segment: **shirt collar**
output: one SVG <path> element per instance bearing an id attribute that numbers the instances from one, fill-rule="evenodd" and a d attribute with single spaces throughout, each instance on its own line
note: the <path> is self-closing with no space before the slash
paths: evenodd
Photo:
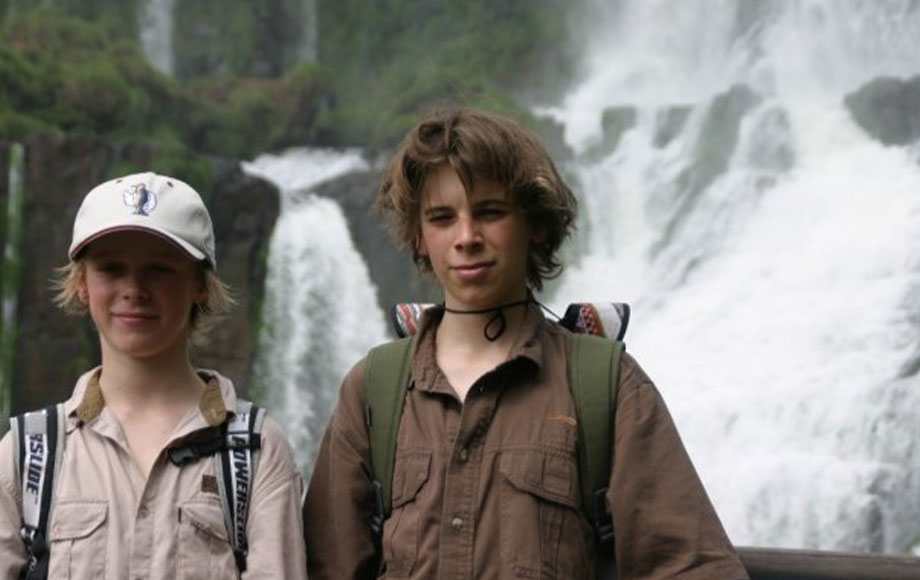
<path id="1" fill-rule="evenodd" d="M 210 427 L 220 425 L 227 417 L 229 409 L 236 409 L 237 401 L 235 391 L 231 381 L 215 371 L 207 370 L 198 370 L 199 375 L 207 382 L 199 404 L 196 420 L 200 427 Z M 103 367 L 99 366 L 83 374 L 78 380 L 72 395 L 65 403 L 65 413 L 69 420 L 67 432 L 81 424 L 87 424 L 97 419 L 105 407 L 105 400 L 98 380 Z"/>
<path id="2" fill-rule="evenodd" d="M 423 311 L 419 326 L 419 330 L 413 339 L 411 368 L 413 381 L 409 388 L 416 385 L 421 389 L 428 391 L 441 391 L 449 388 L 436 360 L 436 347 L 435 340 L 438 327 L 444 315 L 443 305 L 436 305 Z M 546 320 L 540 308 L 534 304 L 528 304 L 526 317 L 509 351 L 508 359 L 498 368 L 516 368 L 520 365 L 534 366 L 535 372 L 543 367 L 544 356 L 542 336 L 545 331 Z M 444 385 L 438 388 L 443 380 Z"/>

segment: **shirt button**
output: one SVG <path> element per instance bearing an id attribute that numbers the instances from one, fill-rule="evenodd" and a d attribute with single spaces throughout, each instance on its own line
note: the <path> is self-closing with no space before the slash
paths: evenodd
<path id="1" fill-rule="evenodd" d="M 451 527 L 455 530 L 459 530 L 462 528 L 463 524 L 463 520 L 459 517 L 455 517 L 450 521 Z"/>
<path id="2" fill-rule="evenodd" d="M 144 519 L 148 517 L 149 515 L 149 509 L 145 506 L 141 506 L 138 511 L 138 516 L 140 519 Z"/>
<path id="3" fill-rule="evenodd" d="M 467 449 L 465 448 L 464 448 L 459 451 L 458 457 L 461 462 L 466 462 L 468 459 L 469 454 Z"/>

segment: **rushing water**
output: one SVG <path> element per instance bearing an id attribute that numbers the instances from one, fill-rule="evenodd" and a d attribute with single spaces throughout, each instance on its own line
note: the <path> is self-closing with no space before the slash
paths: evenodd
<path id="1" fill-rule="evenodd" d="M 159 70 L 167 74 L 172 74 L 174 69 L 173 38 L 173 27 L 175 0 L 148 0 L 140 12 L 138 27 L 141 42 L 145 54 L 152 65 Z"/>
<path id="2" fill-rule="evenodd" d="M 568 142 L 581 153 L 573 168 L 582 197 L 580 250 L 555 291 L 555 300 L 626 300 L 635 306 L 627 343 L 660 387 L 732 540 L 739 544 L 903 552 L 920 540 L 920 382 L 918 376 L 920 309 L 920 169 L 916 148 L 882 146 L 855 124 L 843 103 L 844 96 L 875 77 L 920 75 L 920 2 L 813 0 L 777 2 L 626 0 L 597 6 L 596 37 L 583 80 L 559 106 L 546 111 L 566 124 Z M 603 149 L 602 114 L 609 107 L 626 122 L 618 144 Z"/>
<path id="3" fill-rule="evenodd" d="M 24 174 L 25 170 L 25 147 L 19 143 L 12 143 L 9 149 L 9 172 L 7 180 L 6 221 L 4 247 L 2 259 L 2 279 L 0 279 L 0 318 L 0 420 L 4 421 L 3 431 L 11 410 L 11 381 L 16 352 L 18 325 L 17 313 L 20 278 L 22 265 L 21 255 L 23 212 L 25 200 Z"/>
<path id="4" fill-rule="evenodd" d="M 344 216 L 335 201 L 310 194 L 311 188 L 329 179 L 368 167 L 357 151 L 338 152 L 320 149 L 293 149 L 280 156 L 263 155 L 245 166 L 247 172 L 272 180 L 282 191 L 281 214 L 275 226 L 270 244 L 265 302 L 262 311 L 262 330 L 258 340 L 258 356 L 254 371 L 254 386 L 267 392 L 272 414 L 286 430 L 303 471 L 309 472 L 327 418 L 334 404 L 340 383 L 346 371 L 373 346 L 385 340 L 384 317 L 377 304 L 375 290 L 362 257 L 354 247 Z"/>

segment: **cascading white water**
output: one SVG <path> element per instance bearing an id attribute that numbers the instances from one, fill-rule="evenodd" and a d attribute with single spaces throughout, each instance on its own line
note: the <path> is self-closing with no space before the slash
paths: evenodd
<path id="1" fill-rule="evenodd" d="M 920 541 L 920 336 L 920 324 L 920 172 L 915 149 L 882 146 L 855 124 L 843 103 L 844 95 L 876 77 L 920 75 L 920 3 L 908 1 L 806 0 L 775 2 L 624 0 L 604 5 L 605 17 L 594 14 L 594 44 L 584 80 L 558 108 L 547 110 L 566 124 L 568 141 L 583 154 L 573 165 L 581 195 L 581 255 L 560 280 L 553 301 L 626 300 L 635 306 L 627 343 L 664 393 L 691 454 L 733 541 L 738 544 L 896 552 L 908 551 Z M 612 153 L 597 155 L 603 109 L 614 106 L 633 114 L 633 122 Z"/>
<path id="2" fill-rule="evenodd" d="M 297 56 L 299 61 L 316 62 L 318 55 L 317 43 L 318 39 L 317 0 L 302 0 L 302 19 L 301 34 L 297 49 Z"/>
<path id="3" fill-rule="evenodd" d="M 17 312 L 22 261 L 23 209 L 25 201 L 25 187 L 24 180 L 26 159 L 25 148 L 21 143 L 12 143 L 9 148 L 9 172 L 7 178 L 7 190 L 5 236 L 2 263 L 3 276 L 0 280 L 0 420 L 8 419 L 11 409 L 11 383 L 16 351 L 18 324 Z"/>
<path id="4" fill-rule="evenodd" d="M 306 473 L 312 470 L 313 458 L 345 372 L 373 346 L 385 340 L 384 316 L 376 301 L 375 290 L 362 257 L 354 248 L 342 210 L 334 201 L 310 194 L 310 189 L 322 182 L 352 171 L 366 169 L 367 165 L 357 151 L 338 152 L 319 149 L 291 149 L 280 155 L 263 155 L 244 166 L 247 172 L 264 177 L 274 182 L 282 192 L 281 212 L 272 235 L 257 357 L 254 370 L 254 386 L 266 394 L 271 413 L 285 429 L 296 452 L 301 469 Z"/>
<path id="5" fill-rule="evenodd" d="M 173 40 L 173 28 L 175 0 L 147 0 L 146 4 L 141 11 L 138 24 L 141 43 L 148 60 L 155 68 L 167 74 L 172 74 L 174 69 Z"/>

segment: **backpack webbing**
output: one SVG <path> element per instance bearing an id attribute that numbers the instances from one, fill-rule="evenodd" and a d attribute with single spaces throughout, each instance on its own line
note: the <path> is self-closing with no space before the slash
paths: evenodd
<path id="1" fill-rule="evenodd" d="M 589 335 L 573 334 L 569 363 L 570 383 L 576 408 L 579 429 L 578 456 L 583 512 L 594 525 L 600 542 L 606 542 L 613 537 L 613 527 L 606 498 L 612 462 L 613 427 L 615 419 L 616 396 L 619 380 L 619 367 L 624 343 Z"/>
<path id="2" fill-rule="evenodd" d="M 593 336 L 573 334 L 569 368 L 571 385 L 579 426 L 579 472 L 583 499 L 582 512 L 593 523 L 601 543 L 612 538 L 612 524 L 607 508 L 606 497 L 611 467 L 614 412 L 619 375 L 619 365 L 624 346 L 622 342 Z M 392 483 L 398 429 L 408 384 L 411 336 L 375 347 L 368 354 L 365 373 L 366 418 L 371 449 L 376 505 L 371 526 L 378 541 L 383 529 L 383 522 L 390 514 Z"/>
<path id="3" fill-rule="evenodd" d="M 21 534 L 27 550 L 27 562 L 19 576 L 21 580 L 47 580 L 50 555 L 47 530 L 54 504 L 54 487 L 59 471 L 64 448 L 64 405 L 60 404 L 10 418 L 15 467 L 21 487 L 23 524 Z M 238 398 L 237 412 L 218 428 L 215 436 L 205 442 L 196 442 L 167 450 L 170 461 L 179 467 L 207 456 L 214 457 L 218 489 L 226 525 L 239 573 L 245 572 L 248 549 L 246 525 L 261 443 L 261 429 L 265 414 L 265 409 Z"/>
<path id="4" fill-rule="evenodd" d="M 375 512 L 373 516 L 372 527 L 378 538 L 382 531 L 383 522 L 390 514 L 392 480 L 395 458 L 397 433 L 409 378 L 409 355 L 412 338 L 407 337 L 374 348 L 368 353 L 365 374 L 366 420 L 371 445 L 372 465 L 376 498 Z"/>
<path id="5" fill-rule="evenodd" d="M 237 567 L 240 573 L 245 572 L 247 568 L 248 544 L 246 528 L 261 444 L 261 429 L 266 410 L 240 398 L 237 405 L 237 412 L 223 424 L 222 428 L 225 444 L 219 452 L 214 454 L 216 476 L 218 481 L 218 488 L 226 525 L 233 549 Z"/>
<path id="6" fill-rule="evenodd" d="M 22 526 L 21 535 L 27 551 L 27 560 L 19 576 L 22 580 L 45 580 L 48 576 L 50 554 L 48 536 L 48 525 L 54 505 L 54 487 L 59 473 L 64 441 L 64 406 L 60 404 L 10 418 L 10 422 L 16 472 L 21 491 Z"/>

